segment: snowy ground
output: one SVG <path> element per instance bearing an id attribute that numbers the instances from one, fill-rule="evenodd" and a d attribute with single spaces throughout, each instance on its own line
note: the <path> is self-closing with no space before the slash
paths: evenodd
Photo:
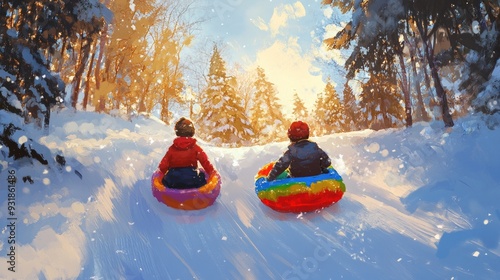
<path id="1" fill-rule="evenodd" d="M 150 192 L 150 177 L 173 138 L 173 129 L 158 121 L 141 117 L 128 121 L 88 112 L 71 113 L 67 111 L 54 115 L 50 135 L 39 140 L 55 152 L 60 151 L 66 156 L 66 166 L 49 170 L 42 166 L 9 165 L 1 160 L 0 219 L 4 225 L 0 237 L 0 279 L 500 279 L 500 148 L 500 129 L 490 130 L 484 122 L 500 122 L 500 118 L 473 117 L 460 120 L 449 132 L 442 128 L 442 123 L 420 124 L 406 130 L 365 131 L 314 138 L 330 155 L 338 172 L 343 176 L 347 191 L 343 199 L 331 207 L 313 213 L 285 214 L 272 211 L 259 201 L 253 189 L 253 176 L 262 165 L 278 158 L 287 146 L 285 142 L 247 148 L 227 149 L 201 144 L 222 176 L 223 186 L 219 199 L 212 207 L 196 212 L 175 210 L 157 202 Z M 14 172 L 17 179 L 14 216 L 8 216 L 8 172 Z M 15 245 L 15 272 L 9 271 L 12 249 Z M 9 217 L 15 217 L 15 231 L 11 231 Z"/>

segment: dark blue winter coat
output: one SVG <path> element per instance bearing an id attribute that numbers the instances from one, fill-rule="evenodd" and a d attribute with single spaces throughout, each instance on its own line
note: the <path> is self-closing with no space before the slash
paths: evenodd
<path id="1" fill-rule="evenodd" d="M 302 177 L 313 176 L 328 172 L 327 168 L 331 165 L 331 161 L 328 155 L 314 142 L 304 139 L 290 144 L 286 152 L 278 160 L 269 174 L 267 178 L 270 181 L 275 180 L 277 176 L 278 176 L 288 168 L 290 177 Z"/>

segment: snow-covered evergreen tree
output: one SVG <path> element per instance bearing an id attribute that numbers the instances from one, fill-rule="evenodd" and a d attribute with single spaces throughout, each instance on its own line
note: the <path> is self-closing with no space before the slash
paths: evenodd
<path id="1" fill-rule="evenodd" d="M 307 121 L 308 119 L 308 112 L 306 106 L 305 106 L 303 101 L 299 96 L 297 92 L 294 92 L 294 98 L 293 96 L 294 102 L 293 113 L 293 117 L 298 120 Z"/>
<path id="2" fill-rule="evenodd" d="M 396 85 L 383 75 L 378 75 L 372 74 L 367 82 L 362 85 L 362 92 L 360 96 L 360 105 L 363 117 L 366 122 L 366 127 L 377 130 L 386 128 L 395 127 L 400 124 L 404 114 L 404 110 L 399 101 L 401 99 L 397 96 L 396 89 Z"/>
<path id="3" fill-rule="evenodd" d="M 344 118 L 343 131 L 356 131 L 359 127 L 358 123 L 359 109 L 352 89 L 349 85 L 347 81 L 344 85 L 343 96 Z"/>
<path id="4" fill-rule="evenodd" d="M 70 47 L 61 50 L 61 45 L 80 36 L 90 28 L 94 30 L 101 27 L 96 23 L 108 10 L 98 2 L 86 0 L 78 1 L 1 1 L 0 6 L 0 157 L 16 159 L 25 158 L 33 158 L 43 164 L 48 164 L 52 159 L 49 149 L 37 143 L 24 131 L 24 127 L 31 123 L 39 128 L 43 128 L 48 132 L 51 115 L 51 107 L 63 101 L 65 85 L 59 74 L 53 72 L 53 62 L 52 57 L 61 52 L 70 51 Z"/>
<path id="5" fill-rule="evenodd" d="M 288 123 L 282 113 L 281 106 L 278 102 L 277 94 L 273 83 L 268 81 L 264 71 L 261 67 L 257 67 L 257 77 L 254 83 L 255 89 L 255 94 L 253 100 L 253 105 L 250 111 L 250 115 L 251 124 L 258 138 L 253 142 L 260 143 L 267 143 L 270 141 L 283 140 L 287 139 L 286 132 Z"/>
<path id="6" fill-rule="evenodd" d="M 314 109 L 313 116 L 314 114 L 313 123 L 313 128 L 311 128 L 313 135 L 317 136 L 321 136 L 325 134 L 325 114 L 324 102 L 323 93 L 321 92 L 322 93 L 318 93 L 317 98 L 314 105 Z"/>
<path id="7" fill-rule="evenodd" d="M 479 43 L 483 47 L 479 50 L 471 51 L 467 56 L 462 71 L 462 75 L 463 79 L 460 85 L 461 88 L 466 90 L 467 93 L 471 94 L 474 99 L 472 105 L 475 110 L 488 114 L 497 113 L 500 107 L 500 94 L 498 76 L 499 69 L 500 45 L 500 31 L 496 27 L 481 33 Z"/>
<path id="8" fill-rule="evenodd" d="M 491 79 L 485 84 L 485 89 L 481 92 L 479 94 L 472 104 L 476 110 L 480 111 L 487 114 L 492 114 L 500 112 L 500 60 L 498 60 L 495 68 L 492 73 Z"/>
<path id="9" fill-rule="evenodd" d="M 402 45 L 400 39 L 405 36 L 417 38 L 418 43 L 413 46 L 408 46 L 409 40 L 404 43 L 408 47 L 419 47 L 424 58 L 418 64 L 426 74 L 429 68 L 430 75 L 424 78 L 433 80 L 433 90 L 438 98 L 439 112 L 446 128 L 454 126 L 448 103 L 446 90 L 442 83 L 442 73 L 438 70 L 450 60 L 460 60 L 465 57 L 467 58 L 463 71 L 461 87 L 474 97 L 482 91 L 491 74 L 500 55 L 500 41 L 498 37 L 498 11 L 500 7 L 500 1 L 443 1 L 421 0 L 404 1 L 398 0 L 370 0 L 360 1 L 338 0 L 323 0 L 321 4 L 328 4 L 340 9 L 342 13 L 352 15 L 351 19 L 334 37 L 324 40 L 331 49 L 341 49 L 351 47 L 352 51 L 345 65 L 348 70 L 348 80 L 361 70 L 371 73 L 383 73 L 379 69 L 385 64 L 391 64 L 395 57 L 400 56 L 400 61 L 403 61 Z M 406 124 L 411 125 L 410 104 L 409 95 L 406 90 L 405 106 L 407 110 Z M 419 96 L 419 113 L 422 119 L 426 119 L 423 103 Z M 482 106 L 477 110 L 488 111 L 487 107 Z M 446 34 L 442 41 L 439 34 Z M 410 49 L 410 54 L 415 52 Z"/>
<path id="10" fill-rule="evenodd" d="M 208 84 L 203 94 L 198 122 L 198 129 L 200 137 L 215 144 L 220 145 L 238 146 L 248 144 L 253 134 L 252 128 L 241 103 L 241 99 L 238 95 L 234 88 L 235 78 L 227 75 L 225 63 L 217 47 L 214 46 L 207 78 Z"/>
<path id="11" fill-rule="evenodd" d="M 323 99 L 323 106 L 325 114 L 324 118 L 324 122 L 326 133 L 340 132 L 342 129 L 344 121 L 344 110 L 343 105 L 340 100 L 337 93 L 330 80 L 328 80 L 324 91 L 325 95 Z"/>

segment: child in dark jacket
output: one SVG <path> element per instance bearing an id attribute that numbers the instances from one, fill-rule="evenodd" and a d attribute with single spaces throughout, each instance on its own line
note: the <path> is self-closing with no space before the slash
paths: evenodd
<path id="1" fill-rule="evenodd" d="M 209 176 L 215 172 L 215 170 L 202 148 L 196 144 L 196 139 L 193 138 L 195 131 L 193 123 L 188 119 L 181 117 L 175 125 L 175 131 L 177 136 L 161 161 L 158 168 L 165 175 L 161 183 L 170 188 L 179 189 L 198 188 L 206 184 L 205 173 L 198 171 L 198 162 L 200 162 L 205 171 Z"/>
<path id="2" fill-rule="evenodd" d="M 288 148 L 275 164 L 267 177 L 268 182 L 274 180 L 283 172 L 288 168 L 290 177 L 302 177 L 313 176 L 328 172 L 327 168 L 331 165 L 331 161 L 328 155 L 314 142 L 308 140 L 309 136 L 309 128 L 306 122 L 297 121 L 292 123 L 287 133 L 291 143 Z"/>

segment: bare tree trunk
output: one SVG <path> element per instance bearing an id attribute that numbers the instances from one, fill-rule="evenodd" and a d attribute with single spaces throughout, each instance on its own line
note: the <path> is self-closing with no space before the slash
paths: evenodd
<path id="1" fill-rule="evenodd" d="M 421 88 L 421 79 L 420 75 L 418 75 L 415 57 L 416 56 L 415 43 L 410 42 L 407 34 L 405 34 L 405 43 L 406 41 L 409 49 L 411 64 L 412 72 L 414 79 L 414 85 L 417 95 L 416 117 L 418 121 L 423 121 L 427 122 L 431 120 L 425 108 L 425 103 L 424 105 L 423 98 Z M 424 69 L 425 71 L 425 66 Z"/>
<path id="2" fill-rule="evenodd" d="M 405 105 L 406 123 L 406 127 L 411 127 L 412 125 L 412 113 L 411 100 L 410 96 L 408 80 L 406 71 L 406 67 L 404 62 L 404 58 L 401 50 L 398 53 L 399 57 L 400 65 L 402 73 L 402 81 L 400 82 L 402 91 L 403 91 Z"/>
<path id="3" fill-rule="evenodd" d="M 63 37 L 62 42 L 63 43 L 61 49 L 60 58 L 58 60 L 58 64 L 56 68 L 56 72 L 58 73 L 61 73 L 64 62 L 64 55 L 66 47 L 67 41 L 68 39 Z"/>
<path id="4" fill-rule="evenodd" d="M 101 68 L 104 52 L 106 45 L 108 37 L 108 27 L 109 23 L 107 22 L 105 23 L 104 24 L 103 29 L 101 32 L 99 48 L 99 54 L 96 62 L 95 69 L 95 79 L 96 87 L 95 91 L 98 92 L 100 88 L 101 76 Z M 105 111 L 105 97 L 100 95 L 97 102 L 95 110 L 98 112 L 102 112 Z M 106 6 L 109 6 L 110 0 L 106 0 L 102 3 Z"/>
<path id="5" fill-rule="evenodd" d="M 424 78 L 426 86 L 426 88 L 427 88 L 429 92 L 431 88 L 430 78 L 429 78 L 430 76 L 427 71 L 427 67 L 425 65 L 423 68 L 422 66 L 424 73 Z M 422 62 L 424 62 L 428 59 L 424 59 L 424 61 Z M 428 66 L 428 63 L 427 64 Z"/>
<path id="6" fill-rule="evenodd" d="M 417 68 L 416 63 L 414 56 L 415 50 L 412 48 L 410 48 L 414 50 L 409 51 L 414 53 L 412 54 L 411 55 L 411 59 L 413 76 L 415 77 L 415 87 L 417 94 L 417 118 L 418 120 L 422 120 L 426 122 L 430 121 L 430 118 L 425 108 L 425 105 L 423 101 L 423 98 L 420 85 L 421 83 L 421 79 L 417 72 Z"/>
<path id="7" fill-rule="evenodd" d="M 445 127 L 453 127 L 454 123 L 452 117 L 450 113 L 446 94 L 444 89 L 442 86 L 438 72 L 437 68 L 434 62 L 434 55 L 427 52 L 428 60 L 429 65 L 431 70 L 431 74 L 433 78 L 435 89 L 436 87 L 436 93 L 439 99 L 443 121 L 445 123 Z"/>
<path id="8" fill-rule="evenodd" d="M 434 54 L 428 41 L 428 37 L 426 32 L 421 24 L 417 24 L 422 40 L 424 47 L 424 49 L 428 64 L 429 65 L 436 90 L 436 94 L 439 100 L 440 104 L 441 113 L 445 127 L 453 127 L 454 123 L 451 115 L 449 111 L 448 103 L 445 91 L 441 83 L 437 67 L 434 62 Z"/>
<path id="9" fill-rule="evenodd" d="M 95 75 L 96 91 L 99 91 L 100 87 L 101 77 L 100 75 L 101 71 L 101 66 L 103 58 L 104 50 L 106 45 L 108 28 L 108 24 L 105 24 L 100 38 L 99 53 L 95 67 Z M 98 102 L 96 106 L 96 110 L 97 112 L 101 112 L 105 111 L 105 100 L 103 96 L 99 96 Z"/>
<path id="10" fill-rule="evenodd" d="M 150 89 L 151 82 L 148 81 L 146 85 L 145 86 L 144 91 L 141 96 L 139 100 L 138 108 L 138 112 L 140 113 L 143 112 L 150 113 L 147 108 L 146 105 L 146 101 L 145 101 L 147 94 L 148 91 L 149 93 L 149 87 Z"/>
<path id="11" fill-rule="evenodd" d="M 193 114 L 194 116 L 193 110 L 194 100 L 190 99 L 192 100 L 189 100 L 189 118 L 192 119 L 193 119 Z"/>
<path id="12" fill-rule="evenodd" d="M 42 101 L 43 105 L 47 108 L 46 109 L 44 112 L 44 131 L 45 135 L 48 135 L 49 131 L 50 124 L 51 110 L 50 105 L 48 101 L 48 98 L 44 98 Z"/>
<path id="13" fill-rule="evenodd" d="M 87 109 L 87 105 L 89 101 L 89 97 L 90 85 L 91 76 L 93 68 L 96 50 L 96 47 L 97 41 L 94 41 L 93 47 L 92 48 L 93 50 L 92 55 L 90 61 L 89 67 L 86 78 L 86 83 L 84 91 L 83 106 L 83 110 L 85 110 Z"/>
<path id="14" fill-rule="evenodd" d="M 164 98 L 162 98 L 161 107 L 162 105 L 161 114 L 161 118 L 166 124 L 170 124 L 170 119 L 168 107 L 169 105 L 169 100 L 170 99 L 166 98 L 167 94 L 166 92 L 164 95 Z"/>
<path id="15" fill-rule="evenodd" d="M 86 63 L 88 59 L 90 53 L 90 49 L 91 43 L 90 45 L 91 38 L 86 38 L 81 40 L 83 40 L 83 41 L 80 53 L 81 58 L 78 64 L 74 79 L 73 80 L 74 86 L 72 95 L 71 100 L 71 106 L 76 109 L 81 82 L 81 78 L 85 69 Z"/>

